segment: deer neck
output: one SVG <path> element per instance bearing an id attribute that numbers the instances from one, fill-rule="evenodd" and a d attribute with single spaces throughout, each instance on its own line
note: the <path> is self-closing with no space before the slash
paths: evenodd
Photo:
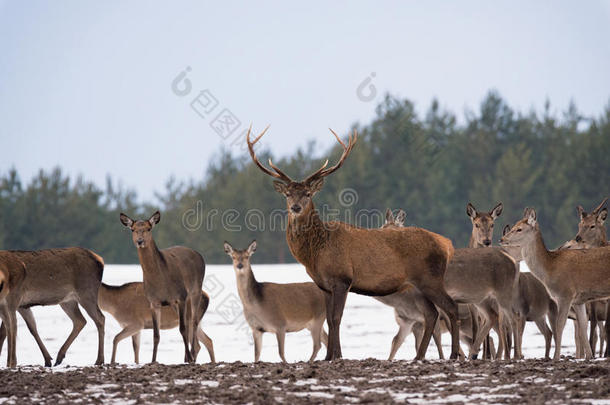
<path id="1" fill-rule="evenodd" d="M 256 279 L 253 273 L 250 265 L 241 272 L 236 272 L 237 289 L 243 304 L 246 305 L 258 301 L 261 297 L 261 285 Z"/>
<path id="2" fill-rule="evenodd" d="M 164 261 L 162 256 L 153 239 L 150 244 L 144 248 L 137 248 L 139 260 L 144 274 L 149 276 L 157 274 L 160 272 L 162 265 Z"/>
<path id="3" fill-rule="evenodd" d="M 299 216 L 293 216 L 289 214 L 288 218 L 287 235 L 287 241 L 292 254 L 299 262 L 308 267 L 314 266 L 316 256 L 327 240 L 329 231 L 321 219 L 312 202 L 310 204 L 305 208 L 305 212 Z"/>
<path id="4" fill-rule="evenodd" d="M 550 270 L 550 254 L 544 243 L 540 230 L 536 228 L 533 239 L 530 243 L 523 245 L 522 250 L 523 258 L 532 273 L 542 280 L 546 280 L 548 278 L 548 274 Z"/>

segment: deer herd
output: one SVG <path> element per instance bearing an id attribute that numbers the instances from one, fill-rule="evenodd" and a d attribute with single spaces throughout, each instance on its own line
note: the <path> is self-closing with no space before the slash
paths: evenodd
<path id="1" fill-rule="evenodd" d="M 285 362 L 284 345 L 286 333 L 308 329 L 313 341 L 312 362 L 324 343 L 327 361 L 341 358 L 340 326 L 348 292 L 367 295 L 393 308 L 399 329 L 390 346 L 390 361 L 410 333 L 415 335 L 416 360 L 424 359 L 431 337 L 437 346 L 439 357 L 444 358 L 441 339 L 443 333 L 451 333 L 451 359 L 466 358 L 459 341 L 467 345 L 469 358 L 476 359 L 483 345 L 483 358 L 523 359 L 522 344 L 525 322 L 534 322 L 545 340 L 545 355 L 548 359 L 554 341 L 553 360 L 560 360 L 563 330 L 569 317 L 575 321 L 576 357 L 593 358 L 599 340 L 599 354 L 610 358 L 610 312 L 607 301 L 610 297 L 610 248 L 605 234 L 606 199 L 589 213 L 578 205 L 578 234 L 556 250 L 547 250 L 534 208 L 526 208 L 520 221 L 504 228 L 499 246 L 493 246 L 494 223 L 504 210 L 501 202 L 489 212 L 480 212 L 469 202 L 465 210 L 473 226 L 468 248 L 455 249 L 450 239 L 422 228 L 404 226 L 405 214 L 401 209 L 396 216 L 388 209 L 384 226 L 372 230 L 337 221 L 323 221 L 314 205 L 313 196 L 322 189 L 325 178 L 342 167 L 359 137 L 355 130 L 346 144 L 331 130 L 344 151 L 336 164 L 328 168 L 328 161 L 302 181 L 293 180 L 269 160 L 268 167 L 258 160 L 254 148 L 268 128 L 252 141 L 248 129 L 247 144 L 252 161 L 264 173 L 274 178 L 273 188 L 285 197 L 288 216 L 285 239 L 294 258 L 303 265 L 313 282 L 285 284 L 257 282 L 250 261 L 257 248 L 256 241 L 241 251 L 225 241 L 224 249 L 232 262 L 245 318 L 253 333 L 255 362 L 259 361 L 263 332 L 275 333 L 281 360 Z M 200 326 L 211 299 L 202 289 L 205 272 L 205 260 L 197 251 L 181 246 L 158 249 L 151 230 L 161 221 L 157 211 L 149 219 L 135 220 L 122 213 L 119 221 L 131 231 L 143 273 L 143 281 L 113 287 L 102 282 L 104 260 L 91 250 L 76 247 L 33 251 L 0 251 L 0 350 L 7 339 L 7 367 L 17 367 L 17 311 L 40 348 L 46 367 L 53 361 L 39 335 L 31 306 L 58 304 L 74 324 L 71 331 L 56 357 L 55 366 L 63 361 L 70 346 L 87 323 L 79 307 L 83 307 L 99 331 L 96 364 L 104 364 L 104 311 L 111 314 L 123 329 L 114 337 L 111 362 L 115 363 L 118 343 L 127 337 L 132 339 L 135 360 L 138 364 L 141 329 L 153 329 L 152 362 L 156 361 L 161 329 L 179 328 L 184 346 L 184 362 L 195 362 L 202 342 L 214 363 L 215 359 L 212 341 Z M 519 262 L 524 260 L 531 272 L 519 272 Z M 498 337 L 497 350 L 489 334 L 492 329 Z M 328 333 L 322 328 L 326 320 Z"/>

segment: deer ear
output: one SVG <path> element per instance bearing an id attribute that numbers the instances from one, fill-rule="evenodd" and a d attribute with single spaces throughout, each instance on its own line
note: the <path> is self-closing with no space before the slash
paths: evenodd
<path id="1" fill-rule="evenodd" d="M 507 234 L 510 230 L 511 229 L 510 225 L 506 224 L 504 228 L 502 234 L 503 236 Z"/>
<path id="2" fill-rule="evenodd" d="M 607 212 L 608 214 L 607 208 L 603 208 L 600 212 L 597 217 L 598 221 L 603 224 L 607 217 Z"/>
<path id="3" fill-rule="evenodd" d="M 578 216 L 581 220 L 582 219 L 586 216 L 586 212 L 585 212 L 583 207 L 579 205 L 575 208 L 577 209 Z"/>
<path id="4" fill-rule="evenodd" d="M 276 192 L 285 195 L 287 191 L 287 186 L 284 182 L 275 180 L 277 181 L 273 181 L 273 186 Z"/>
<path id="5" fill-rule="evenodd" d="M 500 203 L 496 205 L 493 209 L 490 214 L 492 218 L 492 219 L 496 220 L 495 219 L 500 216 L 503 210 L 503 205 L 500 201 Z"/>
<path id="6" fill-rule="evenodd" d="M 316 193 L 321 190 L 322 187 L 324 182 L 324 178 L 313 179 L 309 184 L 310 191 L 312 194 L 312 195 Z"/>
<path id="7" fill-rule="evenodd" d="M 125 226 L 129 228 L 131 228 L 134 222 L 131 218 L 126 215 L 122 213 L 120 213 L 120 222 Z"/>
<path id="8" fill-rule="evenodd" d="M 249 255 L 251 255 L 255 252 L 257 247 L 257 243 L 255 239 L 254 242 L 253 240 L 249 246 L 248 246 L 247 250 Z"/>
<path id="9" fill-rule="evenodd" d="M 386 223 L 392 223 L 394 222 L 394 218 L 392 212 L 390 208 L 387 208 L 386 210 L 385 217 Z"/>
<path id="10" fill-rule="evenodd" d="M 395 224 L 399 226 L 404 226 L 405 218 L 406 220 L 406 213 L 404 210 L 400 209 L 395 218 Z"/>
<path id="11" fill-rule="evenodd" d="M 531 226 L 535 226 L 537 221 L 537 217 L 536 212 L 533 208 L 529 208 L 527 212 L 527 217 L 526 215 L 527 221 L 527 223 Z"/>
<path id="12" fill-rule="evenodd" d="M 227 242 L 225 240 L 224 245 L 224 249 L 225 253 L 229 255 L 229 256 L 233 253 L 233 249 L 231 245 Z"/>
<path id="13" fill-rule="evenodd" d="M 466 211 L 467 215 L 472 219 L 473 219 L 476 217 L 477 213 L 475 208 L 470 202 L 467 204 Z"/>
<path id="14" fill-rule="evenodd" d="M 149 219 L 148 221 L 151 225 L 153 227 L 160 222 L 160 219 L 161 215 L 159 211 L 156 211 Z"/>

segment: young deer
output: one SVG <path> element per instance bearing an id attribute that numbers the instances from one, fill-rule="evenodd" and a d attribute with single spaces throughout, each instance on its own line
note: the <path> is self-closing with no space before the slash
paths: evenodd
<path id="1" fill-rule="evenodd" d="M 557 315 L 557 304 L 550 296 L 545 286 L 532 273 L 520 272 L 519 274 L 518 291 L 514 298 L 513 309 L 515 313 L 513 328 L 514 339 L 515 343 L 514 350 L 514 357 L 518 359 L 523 359 L 522 348 L 523 337 L 526 321 L 534 322 L 545 339 L 545 358 L 549 358 L 550 354 L 551 344 L 553 334 L 546 321 L 547 316 L 551 321 L 551 324 L 554 329 L 554 320 Z M 505 247 L 506 252 L 517 262 L 522 261 L 521 249 L 517 247 Z M 506 225 L 503 231 L 503 237 L 510 230 L 510 226 Z"/>
<path id="2" fill-rule="evenodd" d="M 605 221 L 607 217 L 607 208 L 602 208 L 608 199 L 606 197 L 600 204 L 589 213 L 585 212 L 581 205 L 577 206 L 578 216 L 580 220 L 578 226 L 578 234 L 571 240 L 566 242 L 558 249 L 586 249 L 598 247 L 608 246 L 605 225 Z M 596 329 L 598 325 L 598 321 L 606 321 L 606 338 L 610 333 L 610 313 L 607 313 L 605 309 L 608 304 L 607 300 L 602 302 L 593 302 L 587 305 L 591 323 L 589 340 L 593 353 L 595 352 Z M 606 357 L 610 357 L 610 349 L 606 349 Z M 602 314 L 606 314 L 606 318 L 599 318 Z M 603 345 L 603 339 L 600 343 Z"/>
<path id="3" fill-rule="evenodd" d="M 150 304 L 145 294 L 143 283 L 139 282 L 132 282 L 117 286 L 112 286 L 102 283 L 99 291 L 98 302 L 101 309 L 111 314 L 123 328 L 114 338 L 111 363 L 115 364 L 117 348 L 120 341 L 131 336 L 132 340 L 135 362 L 139 365 L 140 337 L 142 329 L 152 329 L 153 325 Z M 164 330 L 176 328 L 179 324 L 179 315 L 173 307 L 166 306 L 161 308 L 160 329 Z M 196 333 L 199 341 L 204 344 L 210 356 L 211 362 L 215 363 L 215 359 L 212 341 L 199 326 Z M 209 303 L 209 295 L 203 291 L 197 316 L 200 320 L 207 310 Z M 194 357 L 196 358 L 200 346 L 196 344 Z M 187 312 L 191 311 L 189 306 Z"/>
<path id="4" fill-rule="evenodd" d="M 79 303 L 95 323 L 98 333 L 98 349 L 96 365 L 104 364 L 104 329 L 105 319 L 97 304 L 97 296 L 103 273 L 104 263 L 102 258 L 89 250 L 76 247 L 58 249 L 50 249 L 35 251 L 9 251 L 26 266 L 26 275 L 23 281 L 22 290 L 19 300 L 19 312 L 37 343 L 43 355 L 45 362 L 45 366 L 51 366 L 51 358 L 38 333 L 31 307 L 37 305 L 59 305 L 65 313 L 69 316 L 73 323 L 72 331 L 59 351 L 55 365 L 61 364 L 68 349 L 85 325 L 86 321 L 78 307 Z M 4 326 L 0 330 L 0 343 L 4 340 L 6 333 Z"/>
<path id="5" fill-rule="evenodd" d="M 472 226 L 471 236 L 469 241 L 468 248 L 483 248 L 492 246 L 493 234 L 495 220 L 500 216 L 503 210 L 503 205 L 500 201 L 490 212 L 478 212 L 474 206 L 469 202 L 466 208 L 466 213 L 471 220 Z M 503 317 L 503 325 L 499 325 L 499 312 L 498 303 L 492 298 L 478 305 L 479 312 L 485 322 L 490 322 L 492 327 L 500 337 L 501 332 L 506 335 L 499 339 L 498 352 L 498 358 L 503 352 L 505 358 L 510 358 L 510 346 L 509 341 L 510 335 L 506 334 L 506 331 L 511 329 L 511 324 L 512 317 Z M 491 336 L 487 334 L 484 341 L 484 358 L 492 359 L 496 356 L 493 343 Z M 478 317 L 474 317 L 473 325 L 474 335 L 480 327 Z M 471 308 L 471 312 L 477 312 L 475 308 Z M 510 289 L 513 285 L 507 285 Z M 507 273 L 512 274 L 512 270 Z M 485 309 L 481 310 L 482 305 Z M 518 273 L 518 266 L 516 270 Z"/>
<path id="6" fill-rule="evenodd" d="M 502 237 L 501 244 L 507 246 L 521 246 L 523 257 L 531 271 L 546 287 L 552 298 L 558 303 L 558 314 L 555 323 L 555 348 L 554 359 L 559 360 L 560 356 L 562 335 L 570 308 L 574 306 L 579 329 L 579 342 L 584 345 L 586 359 L 592 358 L 592 353 L 586 337 L 586 316 L 585 303 L 589 301 L 610 298 L 610 247 L 606 247 L 582 250 L 560 250 L 551 252 L 546 249 L 538 224 L 535 210 L 531 208 L 526 208 L 523 218 L 514 225 L 507 234 Z"/>
<path id="7" fill-rule="evenodd" d="M 14 368 L 17 364 L 16 352 L 17 326 L 16 311 L 18 310 L 23 281 L 25 278 L 25 264 L 9 252 L 4 251 L 0 251 L 0 318 L 8 336 L 8 346 L 7 367 Z M 4 339 L 0 340 L 0 353 L 1 351 Z"/>
<path id="8" fill-rule="evenodd" d="M 160 328 L 162 306 L 172 306 L 177 309 L 179 316 L 179 329 L 182 336 L 185 350 L 185 362 L 196 362 L 197 331 L 201 318 L 198 317 L 201 298 L 202 285 L 205 273 L 205 263 L 203 257 L 193 249 L 181 246 L 176 246 L 160 250 L 156 246 L 152 234 L 152 229 L 160 220 L 160 214 L 157 210 L 148 220 L 133 220 L 123 213 L 119 214 L 121 223 L 132 231 L 132 238 L 137 250 L 143 273 L 143 280 L 144 292 L 149 302 L 152 313 L 153 333 L 153 353 L 152 362 L 156 362 L 157 351 L 160 338 L 159 332 Z"/>
<path id="9" fill-rule="evenodd" d="M 426 321 L 426 328 L 416 358 L 421 360 L 425 355 L 438 315 L 435 304 L 443 310 L 450 319 L 452 332 L 452 347 L 451 358 L 457 358 L 459 345 L 459 327 L 456 304 L 446 292 L 442 282 L 447 264 L 453 253 L 453 247 L 450 240 L 442 236 L 420 228 L 408 227 L 397 229 L 364 229 L 337 221 L 323 222 L 315 208 L 312 197 L 322 188 L 324 178 L 340 168 L 351 151 L 357 139 L 357 134 L 349 138 L 348 146 L 333 132 L 344 151 L 337 164 L 327 169 L 328 161 L 303 181 L 294 181 L 269 161 L 270 169 L 264 166 L 256 156 L 253 146 L 265 134 L 266 128 L 254 141 L 250 141 L 250 129 L 247 134 L 247 143 L 252 160 L 264 173 L 277 179 L 273 187 L 287 199 L 288 221 L 286 233 L 287 242 L 294 257 L 304 265 L 309 276 L 325 292 L 329 338 L 326 360 L 342 358 L 339 329 L 348 291 L 373 296 L 381 296 L 400 291 L 411 285 L 417 287 L 428 301 L 430 317 Z"/>
<path id="10" fill-rule="evenodd" d="M 314 361 L 321 347 L 321 342 L 327 345 L 328 336 L 323 329 L 323 325 L 326 318 L 324 297 L 324 293 L 312 282 L 302 283 L 278 284 L 274 283 L 259 283 L 253 274 L 250 259 L 252 255 L 256 250 L 256 241 L 254 241 L 244 250 L 236 250 L 228 242 L 224 242 L 224 250 L 232 259 L 236 277 L 238 292 L 243 306 L 244 316 L 252 331 L 254 342 L 255 362 L 259 361 L 262 344 L 262 336 L 264 332 L 276 333 L 279 354 L 282 362 L 286 362 L 284 351 L 285 333 L 290 332 L 296 332 L 306 328 L 310 331 L 313 341 L 313 351 L 309 361 Z"/>

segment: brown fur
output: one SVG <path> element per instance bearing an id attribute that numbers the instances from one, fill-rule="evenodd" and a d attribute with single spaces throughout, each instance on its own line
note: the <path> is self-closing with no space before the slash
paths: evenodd
<path id="1" fill-rule="evenodd" d="M 50 249 L 35 251 L 10 251 L 26 265 L 26 276 L 23 282 L 23 291 L 19 300 L 19 312 L 35 339 L 44 357 L 46 366 L 51 366 L 51 357 L 38 334 L 36 324 L 30 307 L 38 305 L 59 305 L 71 319 L 73 323 L 73 329 L 58 353 L 56 365 L 61 363 L 69 347 L 85 325 L 86 321 L 79 309 L 78 304 L 82 306 L 95 323 L 98 331 L 98 352 L 95 364 L 104 364 L 104 327 L 105 319 L 97 304 L 97 296 L 103 273 L 104 263 L 100 256 L 86 249 L 75 247 L 59 249 Z"/>
<path id="2" fill-rule="evenodd" d="M 552 297 L 558 302 L 558 314 L 556 322 L 555 350 L 554 359 L 558 360 L 560 356 L 562 332 L 571 306 L 574 305 L 580 332 L 578 340 L 582 343 L 587 342 L 585 329 L 586 325 L 586 312 L 584 304 L 588 301 L 610 297 L 610 247 L 606 247 L 584 250 L 568 250 L 548 251 L 544 243 L 536 218 L 536 212 L 532 209 L 526 209 L 523 219 L 517 222 L 513 227 L 502 239 L 502 244 L 521 247 L 523 256 L 532 273 L 543 282 Z M 585 357 L 589 359 L 592 355 L 590 345 L 585 344 Z"/>
<path id="3" fill-rule="evenodd" d="M 242 302 L 245 317 L 252 331 L 255 345 L 255 362 L 259 361 L 262 342 L 262 334 L 265 332 L 276 333 L 280 358 L 285 362 L 284 349 L 285 333 L 290 332 L 296 332 L 306 328 L 310 331 L 313 341 L 313 352 L 309 360 L 314 361 L 322 343 L 327 344 L 327 336 L 323 329 L 323 324 L 326 318 L 324 293 L 313 283 L 293 283 L 287 284 L 265 283 L 258 283 L 252 271 L 250 258 L 256 249 L 256 244 L 254 240 L 246 250 L 236 250 L 226 241 L 224 245 L 225 251 L 232 259 L 236 277 L 238 293 Z"/>
<path id="4" fill-rule="evenodd" d="M 202 285 L 205 273 L 205 263 L 203 257 L 197 252 L 192 249 L 181 246 L 176 246 L 160 250 L 156 246 L 152 234 L 152 229 L 160 220 L 160 214 L 157 210 L 148 220 L 141 220 L 135 221 L 124 214 L 119 215 L 121 222 L 132 231 L 133 242 L 137 249 L 140 262 L 143 272 L 143 282 L 145 294 L 150 304 L 153 320 L 153 353 L 152 362 L 156 362 L 157 351 L 160 337 L 161 307 L 168 305 L 174 306 L 179 314 L 180 323 L 179 329 L 182 336 L 185 349 L 185 362 L 192 362 L 196 361 L 197 338 L 196 334 L 201 318 L 197 316 L 201 298 Z M 186 306 L 191 308 L 187 313 Z"/>
<path id="5" fill-rule="evenodd" d="M 25 264 L 14 256 L 12 253 L 5 251 L 0 251 L 0 318 L 3 323 L 3 334 L 8 335 L 8 346 L 7 367 L 15 368 L 17 364 L 16 350 L 17 332 L 17 326 L 16 311 L 18 310 L 20 299 L 23 289 L 23 282 L 25 278 Z M 4 336 L 0 340 L 0 353 L 4 340 Z"/>
<path id="6" fill-rule="evenodd" d="M 329 327 L 329 342 L 326 360 L 339 359 L 341 355 L 339 329 L 346 298 L 349 291 L 372 296 L 381 296 L 404 290 L 409 286 L 416 286 L 429 301 L 432 311 L 437 312 L 432 303 L 443 309 L 450 319 L 452 330 L 452 349 L 451 358 L 457 358 L 459 346 L 459 325 L 457 306 L 447 294 L 443 285 L 443 276 L 453 252 L 451 240 L 426 230 L 412 227 L 397 229 L 364 229 L 336 221 L 323 222 L 314 207 L 312 196 L 322 188 L 324 178 L 340 168 L 351 151 L 357 138 L 356 132 L 346 145 L 333 133 L 345 150 L 337 164 L 330 168 L 326 168 L 327 162 L 317 171 L 301 182 L 293 181 L 270 162 L 271 170 L 262 165 L 256 157 L 253 146 L 265 132 L 251 142 L 248 131 L 247 140 L 250 153 L 254 163 L 264 172 L 282 181 L 274 181 L 274 188 L 286 197 L 288 211 L 287 242 L 294 257 L 305 266 L 308 274 L 326 294 L 327 320 Z M 428 322 L 416 359 L 422 359 L 425 355 L 438 313 L 432 322 Z"/>
<path id="7" fill-rule="evenodd" d="M 123 329 L 116 335 L 113 341 L 112 364 L 115 363 L 118 343 L 125 338 L 132 337 L 135 363 L 139 364 L 140 333 L 142 329 L 153 329 L 153 321 L 150 306 L 145 294 L 143 282 L 133 282 L 117 286 L 110 286 L 102 283 L 98 297 L 98 302 L 101 309 L 111 314 L 117 321 Z M 179 326 L 179 315 L 172 306 L 163 306 L 161 310 L 161 319 L 159 327 L 163 330 L 173 329 Z M 215 362 L 212 340 L 207 336 L 200 326 L 196 331 L 198 340 L 205 346 L 210 356 L 211 361 Z M 203 317 L 209 305 L 209 295 L 202 290 L 202 297 L 200 304 L 198 316 Z M 200 348 L 197 344 L 195 358 Z"/>

